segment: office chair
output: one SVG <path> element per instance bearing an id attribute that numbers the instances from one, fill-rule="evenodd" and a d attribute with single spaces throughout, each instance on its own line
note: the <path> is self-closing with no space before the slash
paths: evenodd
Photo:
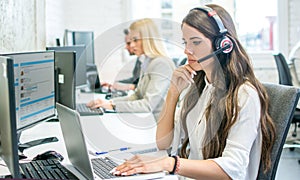
<path id="1" fill-rule="evenodd" d="M 276 63 L 279 77 L 279 84 L 290 86 L 293 86 L 293 83 L 291 73 L 288 65 L 284 56 L 280 53 L 273 55 Z M 294 125 L 294 130 L 292 134 L 293 138 L 297 136 L 297 126 L 299 126 L 300 124 L 300 109 L 296 108 L 292 121 L 292 122 Z M 290 150 L 294 150 L 295 147 L 300 147 L 300 146 L 294 146 L 290 146 Z M 293 144 L 300 144 L 299 141 L 294 141 Z"/>
<path id="2" fill-rule="evenodd" d="M 264 83 L 263 85 L 266 89 L 267 93 L 269 97 L 269 113 L 275 124 L 276 132 L 275 144 L 274 145 L 271 154 L 271 167 L 269 171 L 263 174 L 264 167 L 262 163 L 260 165 L 258 174 L 257 179 L 260 180 L 274 180 L 276 175 L 277 170 L 283 147 L 285 143 L 286 139 L 288 133 L 295 109 L 297 105 L 299 99 L 300 93 L 300 89 L 294 87 L 275 84 Z"/>

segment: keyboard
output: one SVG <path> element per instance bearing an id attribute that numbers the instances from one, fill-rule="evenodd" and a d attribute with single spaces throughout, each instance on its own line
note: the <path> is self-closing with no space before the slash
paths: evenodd
<path id="1" fill-rule="evenodd" d="M 79 114 L 83 116 L 88 115 L 103 115 L 104 112 L 103 111 L 101 108 L 94 109 L 90 109 L 90 108 L 85 105 L 87 104 L 81 103 L 77 104 L 76 105 L 76 109 L 79 113 Z"/>
<path id="2" fill-rule="evenodd" d="M 57 160 L 47 159 L 49 160 L 37 160 L 29 162 L 24 163 L 20 163 L 20 165 L 22 172 L 26 179 L 78 179 L 73 173 L 63 166 L 62 167 L 61 163 Z"/>
<path id="3" fill-rule="evenodd" d="M 117 177 L 113 175 L 109 172 L 115 167 L 118 166 L 117 164 L 110 159 L 106 157 L 104 158 L 99 158 L 91 159 L 92 164 L 93 168 L 95 174 L 104 179 L 111 178 L 115 178 Z"/>

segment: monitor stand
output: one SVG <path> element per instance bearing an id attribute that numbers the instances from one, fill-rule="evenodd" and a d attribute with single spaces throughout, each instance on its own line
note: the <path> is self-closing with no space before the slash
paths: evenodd
<path id="1" fill-rule="evenodd" d="M 19 133 L 17 133 L 18 143 L 18 147 L 19 151 L 21 154 L 22 155 L 24 150 L 28 148 L 43 144 L 47 143 L 56 142 L 58 141 L 58 138 L 56 137 L 51 137 L 39 139 L 31 141 L 21 144 L 20 141 L 21 132 Z M 19 155 L 20 157 L 20 154 Z"/>

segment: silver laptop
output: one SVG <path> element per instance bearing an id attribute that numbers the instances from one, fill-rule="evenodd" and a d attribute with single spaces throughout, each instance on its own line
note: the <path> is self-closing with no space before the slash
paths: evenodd
<path id="1" fill-rule="evenodd" d="M 65 144 L 69 159 L 73 166 L 83 175 L 88 179 L 154 179 L 163 177 L 167 174 L 165 172 L 161 172 L 148 174 L 137 174 L 133 176 L 113 176 L 107 171 L 99 173 L 99 168 L 101 171 L 102 167 L 95 167 L 95 163 L 99 163 L 100 160 L 102 164 L 103 163 L 109 163 L 102 166 L 109 166 L 110 170 L 115 166 L 120 163 L 120 161 L 116 162 L 115 160 L 108 157 L 103 156 L 95 158 L 90 158 L 88 154 L 88 150 L 80 121 L 80 116 L 78 112 L 61 104 L 57 103 L 56 106 L 58 114 L 59 121 L 61 126 L 62 133 L 64 138 Z"/>

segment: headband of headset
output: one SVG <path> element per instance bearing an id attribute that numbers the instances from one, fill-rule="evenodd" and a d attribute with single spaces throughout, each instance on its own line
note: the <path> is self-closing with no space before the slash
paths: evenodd
<path id="1" fill-rule="evenodd" d="M 219 29 L 219 33 L 222 35 L 226 34 L 227 33 L 227 29 L 224 26 L 221 19 L 220 18 L 216 12 L 216 11 L 211 8 L 207 6 L 205 6 L 201 7 L 194 8 L 191 10 L 199 10 L 205 12 L 208 16 L 213 18 L 215 21 Z"/>
<path id="2" fill-rule="evenodd" d="M 231 39 L 226 36 L 227 30 L 222 22 L 221 18 L 218 15 L 216 11 L 209 7 L 206 6 L 202 7 L 198 7 L 191 10 L 196 10 L 201 11 L 207 14 L 208 16 L 213 18 L 217 25 L 219 29 L 219 34 L 214 41 L 215 46 L 216 50 L 217 50 L 226 54 L 231 52 L 233 48 L 233 44 L 231 40 Z"/>

